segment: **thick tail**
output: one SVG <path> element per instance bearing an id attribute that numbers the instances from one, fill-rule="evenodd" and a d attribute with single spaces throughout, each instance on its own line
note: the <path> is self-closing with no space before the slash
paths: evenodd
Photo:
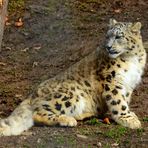
<path id="1" fill-rule="evenodd" d="M 33 126 L 33 120 L 32 116 L 33 112 L 30 104 L 30 99 L 26 99 L 28 100 L 23 101 L 12 113 L 9 117 L 5 119 L 1 119 L 0 122 L 0 136 L 4 136 L 17 135 L 21 134 L 24 130 L 26 130 Z"/>

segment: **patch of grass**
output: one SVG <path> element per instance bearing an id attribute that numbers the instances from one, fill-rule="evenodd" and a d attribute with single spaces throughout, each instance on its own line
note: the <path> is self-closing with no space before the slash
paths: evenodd
<path id="1" fill-rule="evenodd" d="M 89 131 L 89 127 L 88 129 L 82 128 L 78 130 L 78 134 L 79 133 L 83 135 L 87 135 L 86 136 L 91 134 L 90 129 Z"/>
<path id="2" fill-rule="evenodd" d="M 56 136 L 56 140 L 58 144 L 59 145 L 64 144 L 65 140 L 63 136 L 58 136 L 57 138 Z"/>
<path id="3" fill-rule="evenodd" d="M 48 10 L 50 12 L 54 12 L 57 8 L 58 2 L 55 0 L 50 0 L 49 3 L 48 7 L 49 5 Z"/>
<path id="4" fill-rule="evenodd" d="M 137 130 L 137 135 L 140 136 L 141 136 L 144 131 L 144 129 L 142 128 L 138 129 Z"/>
<path id="5" fill-rule="evenodd" d="M 68 139 L 68 143 L 71 145 L 76 145 L 76 139 L 73 137 L 69 137 Z"/>
<path id="6" fill-rule="evenodd" d="M 96 0 L 89 0 L 81 1 L 79 0 L 75 2 L 76 8 L 81 11 L 92 13 L 97 13 L 98 8 L 100 8 L 100 6 L 104 6 L 106 3 L 107 5 L 106 0 L 98 0 L 100 1 Z"/>
<path id="7" fill-rule="evenodd" d="M 16 76 L 16 73 L 15 69 L 11 69 L 11 72 L 10 70 L 6 70 L 3 72 L 7 75 L 9 75 Z"/>
<path id="8" fill-rule="evenodd" d="M 98 120 L 100 119 L 94 118 L 91 119 L 85 122 L 89 125 L 98 125 L 103 124 Z"/>
<path id="9" fill-rule="evenodd" d="M 113 139 L 118 139 L 125 135 L 127 132 L 127 128 L 123 127 L 117 127 L 119 128 L 114 128 L 104 133 L 105 136 Z"/>
<path id="10" fill-rule="evenodd" d="M 143 120 L 144 122 L 148 122 L 148 117 L 144 117 Z"/>
<path id="11" fill-rule="evenodd" d="M 25 145 L 24 143 L 23 148 L 30 148 L 30 146 L 26 144 Z"/>
<path id="12" fill-rule="evenodd" d="M 86 147 L 91 148 L 92 148 L 90 144 Z"/>
<path id="13" fill-rule="evenodd" d="M 12 87 L 2 83 L 0 85 L 0 96 L 5 97 L 11 96 L 11 95 L 13 92 L 13 88 Z"/>
<path id="14" fill-rule="evenodd" d="M 55 138 L 56 143 L 59 145 L 66 145 L 64 144 L 68 145 L 73 146 L 71 145 L 76 145 L 76 141 L 74 137 L 68 137 L 67 139 L 67 135 L 65 138 L 63 135 L 57 135 Z"/>
<path id="15" fill-rule="evenodd" d="M 80 3 L 82 4 L 78 5 L 78 9 L 82 11 L 89 11 L 89 5 L 86 3 Z"/>
<path id="16" fill-rule="evenodd" d="M 25 6 L 25 0 L 9 0 L 8 6 L 8 10 L 10 14 L 23 10 Z"/>
<path id="17" fill-rule="evenodd" d="M 102 18 L 100 16 L 96 15 L 87 15 L 87 17 L 82 17 L 82 19 L 81 17 L 82 21 L 89 22 L 87 23 L 92 22 L 97 22 L 101 21 Z"/>
<path id="18" fill-rule="evenodd" d="M 130 144 L 130 140 L 128 139 L 127 138 L 124 142 L 125 146 L 126 145 Z"/>
<path id="19" fill-rule="evenodd" d="M 110 148 L 110 145 L 108 143 L 104 145 L 103 148 Z"/>
<path id="20" fill-rule="evenodd" d="M 41 143 L 40 142 L 37 146 L 37 148 L 45 148 L 45 144 Z M 29 146 L 29 148 L 30 148 L 30 147 Z"/>

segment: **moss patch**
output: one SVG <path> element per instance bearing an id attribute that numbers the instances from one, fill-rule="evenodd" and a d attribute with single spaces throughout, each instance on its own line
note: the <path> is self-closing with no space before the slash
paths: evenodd
<path id="1" fill-rule="evenodd" d="M 8 10 L 10 14 L 15 14 L 13 13 L 19 12 L 20 13 L 23 9 L 24 11 L 25 5 L 25 0 L 9 0 L 8 6 Z"/>

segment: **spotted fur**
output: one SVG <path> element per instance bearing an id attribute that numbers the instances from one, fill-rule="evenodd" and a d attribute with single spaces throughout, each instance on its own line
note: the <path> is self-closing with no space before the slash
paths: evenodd
<path id="1" fill-rule="evenodd" d="M 141 77 L 146 61 L 146 53 L 143 47 L 142 39 L 140 34 L 141 22 L 133 23 L 129 23 L 119 22 L 111 19 L 109 25 L 109 29 L 107 33 L 107 37 L 105 47 L 106 48 L 98 49 L 71 67 L 66 71 L 55 76 L 55 77 L 45 81 L 38 86 L 36 90 L 29 96 L 27 98 L 8 118 L 0 120 L 0 135 L 16 135 L 20 134 L 25 130 L 31 127 L 34 123 L 38 123 L 46 125 L 75 126 L 77 125 L 77 120 L 82 120 L 89 117 L 94 116 L 103 115 L 108 109 L 111 114 L 113 120 L 122 125 L 129 128 L 136 129 L 141 127 L 141 124 L 137 116 L 130 110 L 129 106 L 131 95 L 133 91 L 137 85 L 141 81 Z"/>

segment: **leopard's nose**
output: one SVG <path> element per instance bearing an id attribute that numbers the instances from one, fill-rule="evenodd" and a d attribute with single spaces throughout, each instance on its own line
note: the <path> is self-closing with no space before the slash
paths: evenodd
<path id="1" fill-rule="evenodd" d="M 106 46 L 106 48 L 109 52 L 112 47 L 110 46 L 109 46 Z"/>

